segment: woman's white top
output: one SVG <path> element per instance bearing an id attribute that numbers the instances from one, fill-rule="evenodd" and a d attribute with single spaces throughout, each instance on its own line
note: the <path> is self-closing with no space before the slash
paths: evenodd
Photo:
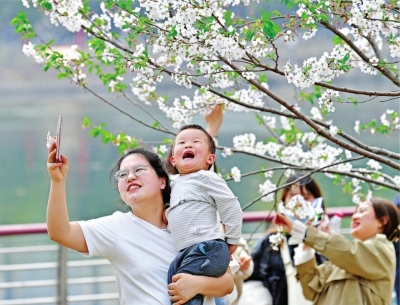
<path id="1" fill-rule="evenodd" d="M 98 256 L 106 258 L 110 261 L 115 274 L 119 298 L 122 305 L 171 305 L 167 287 L 167 273 L 170 264 L 178 253 L 170 234 L 165 230 L 160 229 L 153 225 L 137 217 L 131 213 L 116 212 L 111 215 L 87 221 L 76 222 L 81 226 L 89 251 L 85 256 Z M 215 305 L 214 298 L 204 297 L 204 305 Z"/>

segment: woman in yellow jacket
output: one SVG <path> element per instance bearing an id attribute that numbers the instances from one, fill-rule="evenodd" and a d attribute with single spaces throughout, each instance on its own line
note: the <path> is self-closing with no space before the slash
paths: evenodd
<path id="1" fill-rule="evenodd" d="M 319 230 L 311 226 L 307 226 L 299 221 L 294 221 L 282 215 L 276 215 L 274 223 L 282 226 L 287 232 L 304 240 L 304 244 L 297 247 L 294 259 L 299 279 L 303 289 L 303 293 L 306 299 L 312 300 L 314 305 L 390 305 L 395 276 L 395 267 L 396 261 L 394 248 L 391 241 L 398 240 L 399 232 L 399 209 L 391 202 L 381 198 L 372 197 L 372 198 L 358 205 L 352 217 L 351 228 L 352 242 L 342 235 L 333 235 Z M 315 249 L 330 260 L 317 266 L 314 256 Z"/>

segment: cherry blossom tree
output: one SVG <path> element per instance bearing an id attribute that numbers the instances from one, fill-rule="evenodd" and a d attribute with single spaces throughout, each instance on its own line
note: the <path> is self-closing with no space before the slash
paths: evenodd
<path id="1" fill-rule="evenodd" d="M 225 178 L 239 182 L 241 177 L 264 173 L 264 182 L 259 186 L 260 196 L 253 200 L 272 201 L 274 193 L 285 185 L 275 182 L 298 171 L 306 172 L 310 175 L 320 171 L 342 185 L 356 204 L 375 189 L 384 188 L 400 191 L 400 153 L 386 148 L 383 137 L 398 136 L 399 124 L 398 100 L 400 96 L 398 62 L 400 55 L 399 17 L 400 1 L 388 0 L 323 0 L 290 0 L 258 2 L 249 0 L 178 0 L 170 1 L 148 0 L 103 0 L 95 1 L 73 0 L 21 0 L 26 7 L 33 6 L 47 15 L 51 23 L 73 32 L 83 31 L 87 37 L 86 46 L 71 46 L 69 52 L 58 51 L 53 40 L 45 42 L 32 26 L 23 11 L 11 21 L 26 42 L 22 51 L 47 69 L 57 69 L 59 79 L 66 78 L 136 121 L 171 138 L 182 125 L 191 123 L 194 115 L 206 115 L 215 104 L 223 104 L 224 112 L 252 112 L 265 132 L 265 137 L 260 139 L 245 130 L 233 138 L 232 147 L 218 147 L 224 156 L 234 158 L 239 154 L 265 161 L 265 165 L 257 172 L 243 173 L 236 165 Z M 104 142 L 113 142 L 121 151 L 141 144 L 134 134 L 108 132 L 104 125 L 94 126 L 86 117 L 83 124 L 91 129 L 92 136 L 102 135 Z M 356 114 L 363 111 L 363 105 L 385 103 L 386 109 L 370 122 L 361 121 Z M 337 119 L 331 119 L 348 103 L 354 104 L 353 127 L 349 130 Z M 171 100 L 164 96 L 161 84 L 166 83 L 179 89 L 185 87 L 190 93 Z M 141 109 L 149 115 L 146 120 L 134 110 L 127 112 L 119 108 L 112 98 L 117 95 L 131 102 L 133 109 Z M 145 108 L 148 104 L 156 105 L 171 122 L 169 127 Z M 373 145 L 369 137 L 364 141 L 358 136 L 361 132 L 381 135 L 379 145 Z M 101 79 L 109 94 L 100 94 L 91 87 L 95 79 Z M 170 141 L 153 147 L 160 154 L 165 157 Z M 376 87 L 362 84 L 352 85 L 354 79 L 365 79 L 377 83 Z M 255 13 L 242 16 L 240 8 L 249 5 Z M 274 89 L 276 82 L 284 84 L 287 95 Z M 318 35 L 325 37 L 323 46 L 315 46 Z M 310 107 L 298 106 L 308 100 Z"/>

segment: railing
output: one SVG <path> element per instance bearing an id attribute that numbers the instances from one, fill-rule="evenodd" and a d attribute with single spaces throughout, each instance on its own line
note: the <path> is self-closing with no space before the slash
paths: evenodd
<path id="1" fill-rule="evenodd" d="M 115 281 L 111 266 L 107 259 L 84 259 L 68 260 L 68 255 L 75 252 L 54 244 L 49 245 L 41 245 L 0 248 L 0 257 L 3 255 L 15 255 L 23 253 L 29 253 L 31 257 L 35 253 L 42 253 L 57 252 L 57 261 L 29 263 L 5 264 L 0 259 L 0 305 L 53 304 L 61 305 L 74 304 L 86 304 L 90 301 L 94 304 L 118 304 L 118 296 L 116 292 Z M 0 226 L 0 236 L 10 236 L 15 235 L 19 236 L 31 234 L 43 234 L 47 233 L 46 224 L 38 224 L 12 225 L 6 225 Z M 52 287 L 51 291 L 54 296 L 14 298 L 8 296 L 1 292 L 17 289 L 40 289 L 38 288 Z M 16 272 L 41 272 L 45 270 L 54 270 L 56 274 L 53 279 L 39 279 L 39 274 L 36 279 L 28 278 L 24 278 L 24 280 L 13 280 L 12 277 L 5 282 L 3 279 L 5 273 Z M 265 212 L 244 212 L 243 222 L 250 222 L 271 221 L 275 213 Z M 101 285 L 107 285 L 106 288 L 103 287 L 94 293 L 87 293 L 73 294 L 69 293 L 75 287 L 83 286 L 84 284 Z M 328 208 L 327 213 L 330 217 L 340 210 L 346 218 L 351 216 L 354 211 L 354 207 L 342 207 L 340 208 Z M 80 274 L 83 268 L 91 267 L 95 269 L 105 268 L 100 275 L 84 276 Z M 67 277 L 72 273 L 77 273 L 78 277 Z M 256 240 L 258 237 L 253 236 Z"/>

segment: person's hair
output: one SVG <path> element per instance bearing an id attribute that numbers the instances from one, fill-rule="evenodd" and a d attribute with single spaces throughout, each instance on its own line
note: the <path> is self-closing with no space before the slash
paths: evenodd
<path id="1" fill-rule="evenodd" d="M 199 125 L 193 124 L 189 124 L 191 125 L 186 125 L 181 128 L 178 132 L 176 136 L 181 132 L 188 129 L 196 129 L 201 131 L 207 136 L 209 147 L 209 151 L 214 155 L 216 151 L 216 147 L 215 142 L 211 135 L 203 128 Z M 179 174 L 179 172 L 176 167 L 175 167 L 171 164 L 170 159 L 173 155 L 173 152 L 175 144 L 176 143 L 172 144 L 168 153 L 166 161 L 165 160 L 167 172 L 170 174 Z M 208 169 L 209 169 L 214 165 L 214 171 L 217 172 L 216 162 L 214 162 L 214 164 L 211 164 Z"/>
<path id="2" fill-rule="evenodd" d="M 388 200 L 382 198 L 376 197 L 371 197 L 369 200 L 371 203 L 375 213 L 376 217 L 379 221 L 383 221 L 386 219 L 387 221 L 385 225 L 383 225 L 383 232 L 386 236 L 390 241 L 398 241 L 399 237 L 399 233 L 400 213 L 399 208 L 395 204 Z"/>
<path id="3" fill-rule="evenodd" d="M 171 191 L 170 180 L 168 175 L 165 169 L 165 165 L 157 154 L 145 149 L 141 148 L 136 148 L 127 151 L 120 157 L 112 169 L 111 168 L 110 179 L 113 183 L 113 187 L 117 185 L 117 181 L 115 180 L 114 175 L 120 168 L 122 161 L 128 156 L 133 154 L 137 154 L 142 156 L 148 161 L 150 165 L 154 170 L 159 178 L 165 178 L 165 187 L 162 191 L 163 202 L 165 207 L 170 201 L 170 195 Z"/>
<path id="4" fill-rule="evenodd" d="M 316 198 L 322 197 L 322 193 L 318 184 L 314 179 L 308 176 L 304 178 L 298 181 L 298 182 L 300 186 L 301 193 L 303 193 L 305 189 L 306 190 L 310 193 Z M 286 180 L 285 184 L 289 184 L 305 175 L 304 173 L 298 173 L 293 175 Z M 286 200 L 285 199 L 290 190 L 288 187 L 283 189 L 281 197 L 282 202 Z"/>

